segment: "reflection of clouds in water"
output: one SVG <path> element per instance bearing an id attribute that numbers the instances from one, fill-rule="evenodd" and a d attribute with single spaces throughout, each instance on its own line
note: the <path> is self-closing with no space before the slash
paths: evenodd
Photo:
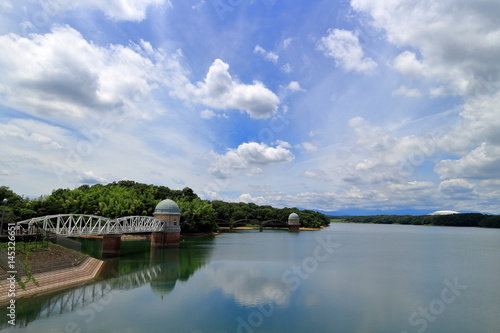
<path id="1" fill-rule="evenodd" d="M 218 289 L 222 290 L 224 294 L 234 297 L 235 301 L 241 305 L 253 307 L 263 304 L 265 302 L 271 302 L 278 306 L 285 307 L 289 303 L 291 288 L 281 280 L 281 271 L 278 271 L 274 274 L 268 270 L 262 268 L 262 262 L 258 266 L 253 266 L 249 263 L 245 264 L 233 263 L 229 265 L 214 263 L 205 269 L 205 273 L 207 276 L 207 283 L 213 289 Z"/>

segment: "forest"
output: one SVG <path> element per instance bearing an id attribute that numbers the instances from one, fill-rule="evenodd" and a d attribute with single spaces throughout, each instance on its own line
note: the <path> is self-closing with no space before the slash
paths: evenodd
<path id="1" fill-rule="evenodd" d="M 356 223 L 392 224 L 423 225 L 448 226 L 481 227 L 496 228 L 500 228 L 500 216 L 496 215 L 488 215 L 477 213 L 461 213 L 463 214 L 441 215 L 422 215 L 418 216 L 406 215 L 384 215 L 362 216 L 331 216 L 332 219 L 342 220 L 343 222 Z"/>
<path id="2" fill-rule="evenodd" d="M 295 212 L 299 214 L 301 219 L 301 226 L 318 228 L 329 224 L 330 220 L 326 215 L 313 211 L 294 208 L 284 208 L 280 209 L 269 206 L 259 206 L 253 203 L 241 203 L 202 200 L 191 188 L 187 187 L 181 190 L 174 190 L 164 186 L 150 185 L 126 180 L 107 184 L 83 185 L 74 189 L 54 189 L 51 194 L 33 198 L 25 197 L 15 193 L 8 187 L 0 185 L 0 200 L 7 199 L 4 228 L 7 223 L 20 221 L 39 216 L 62 214 L 87 214 L 113 218 L 137 215 L 152 216 L 156 205 L 162 200 L 167 198 L 173 200 L 178 204 L 181 211 L 181 225 L 182 233 L 214 232 L 218 230 L 217 220 L 232 221 L 247 219 L 250 225 L 253 221 L 274 220 L 287 221 L 289 214 Z"/>

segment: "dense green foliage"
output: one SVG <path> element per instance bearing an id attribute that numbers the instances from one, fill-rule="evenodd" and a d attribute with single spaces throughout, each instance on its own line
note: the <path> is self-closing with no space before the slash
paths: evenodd
<path id="1" fill-rule="evenodd" d="M 341 219 L 346 222 L 355 223 L 395 224 L 427 225 L 446 226 L 488 227 L 495 228 L 500 228 L 500 216 L 494 215 L 486 215 L 478 213 L 462 213 L 464 214 L 441 215 L 425 215 L 421 216 L 403 215 L 384 215 L 362 216 L 332 216 L 331 219 Z"/>
<path id="2" fill-rule="evenodd" d="M 137 215 L 151 216 L 157 204 L 162 200 L 168 198 L 178 203 L 181 211 L 181 227 L 183 233 L 208 232 L 218 231 L 217 220 L 232 221 L 243 219 L 262 221 L 272 220 L 287 221 L 289 213 L 295 212 L 300 214 L 302 225 L 306 227 L 318 227 L 329 224 L 329 219 L 323 214 L 308 210 L 300 211 L 295 208 L 287 208 L 279 209 L 268 206 L 261 206 L 251 203 L 230 203 L 219 201 L 212 202 L 200 199 L 191 189 L 187 187 L 181 190 L 173 190 L 164 186 L 149 185 L 130 181 L 121 181 L 103 185 L 99 184 L 91 186 L 83 185 L 75 189 L 56 189 L 49 195 L 33 199 L 26 198 L 18 195 L 5 186 L 0 186 L 0 202 L 4 198 L 9 199 L 6 209 L 4 229 L 9 222 L 19 221 L 39 216 L 62 214 L 89 214 L 113 218 Z"/>
<path id="3" fill-rule="evenodd" d="M 246 219 L 248 224 L 253 224 L 253 222 L 278 221 L 286 222 L 290 214 L 295 212 L 300 215 L 301 227 L 319 228 L 319 227 L 328 225 L 330 222 L 329 218 L 324 214 L 309 210 L 303 210 L 301 211 L 296 208 L 286 208 L 278 209 L 268 205 L 260 206 L 253 203 L 231 203 L 220 201 L 213 201 L 212 204 L 217 214 L 216 216 L 217 220 L 224 221 L 234 221 Z"/>

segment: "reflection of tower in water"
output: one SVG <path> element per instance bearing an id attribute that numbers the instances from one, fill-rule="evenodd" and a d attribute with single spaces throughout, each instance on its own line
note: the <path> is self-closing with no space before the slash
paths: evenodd
<path id="1" fill-rule="evenodd" d="M 163 298 L 163 296 L 169 294 L 174 288 L 179 277 L 179 249 L 165 249 L 155 248 L 151 247 L 151 265 L 159 265 L 161 268 L 161 272 L 151 280 L 150 285 L 153 292 Z"/>

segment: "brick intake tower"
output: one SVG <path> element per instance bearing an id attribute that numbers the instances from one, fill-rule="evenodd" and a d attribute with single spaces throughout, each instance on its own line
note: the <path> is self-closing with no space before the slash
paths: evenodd
<path id="1" fill-rule="evenodd" d="M 288 219 L 289 231 L 293 231 L 295 232 L 299 231 L 300 225 L 300 219 L 297 213 L 291 213 Z"/>
<path id="2" fill-rule="evenodd" d="M 180 235 L 181 228 L 180 227 L 180 210 L 178 205 L 174 201 L 167 199 L 158 203 L 153 214 L 155 218 L 161 219 L 167 221 L 164 230 L 159 232 L 153 232 L 151 236 L 151 246 L 158 248 L 175 248 L 179 247 Z"/>

